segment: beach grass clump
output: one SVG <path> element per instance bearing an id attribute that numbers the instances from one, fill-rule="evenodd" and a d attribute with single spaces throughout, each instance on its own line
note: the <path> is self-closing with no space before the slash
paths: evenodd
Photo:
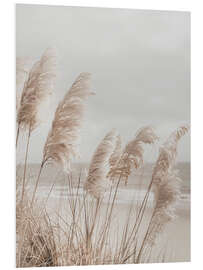
<path id="1" fill-rule="evenodd" d="M 37 202 L 34 207 L 30 207 L 30 202 L 28 199 L 27 192 L 23 201 L 23 207 L 21 201 L 16 204 L 16 262 L 16 267 L 37 267 L 54 266 L 58 265 L 58 252 L 56 248 L 56 239 L 57 231 L 54 232 L 54 227 L 49 218 L 45 210 L 39 207 Z"/>

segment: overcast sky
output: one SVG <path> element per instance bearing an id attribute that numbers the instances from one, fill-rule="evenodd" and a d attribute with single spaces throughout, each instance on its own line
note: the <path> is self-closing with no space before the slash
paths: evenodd
<path id="1" fill-rule="evenodd" d="M 16 12 L 16 56 L 21 57 L 30 57 L 35 60 L 39 58 L 47 47 L 55 47 L 58 55 L 58 68 L 57 81 L 49 112 L 46 116 L 46 120 L 32 135 L 29 162 L 41 162 L 42 149 L 53 118 L 53 114 L 57 105 L 80 72 L 86 71 L 92 73 L 92 88 L 97 94 L 89 98 L 84 126 L 82 133 L 81 155 L 81 161 L 89 161 L 96 146 L 108 131 L 114 126 L 121 135 L 124 143 L 133 137 L 137 129 L 145 125 L 153 125 L 163 140 L 176 128 L 181 124 L 190 121 L 190 16 L 189 12 L 152 11 L 117 9 L 65 7 L 30 5 L 17 5 Z M 190 139 L 188 135 L 180 142 L 179 153 L 179 161 L 190 161 Z M 24 155 L 22 149 L 18 153 L 18 162 L 23 160 Z"/>

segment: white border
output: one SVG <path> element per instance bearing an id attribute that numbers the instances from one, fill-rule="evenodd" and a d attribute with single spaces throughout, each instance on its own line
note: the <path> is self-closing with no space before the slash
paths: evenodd
<path id="1" fill-rule="evenodd" d="M 182 268 L 187 269 L 201 269 L 203 265 L 202 244 L 203 246 L 203 219 L 202 208 L 203 204 L 202 200 L 203 196 L 203 180 L 201 167 L 203 166 L 202 155 L 203 148 L 202 144 L 203 138 L 202 120 L 203 112 L 202 113 L 203 101 L 202 95 L 203 87 L 202 83 L 203 71 L 203 40 L 202 36 L 203 32 L 203 12 L 202 1 L 186 0 L 144 0 L 140 1 L 136 0 L 84 0 L 64 1 L 60 0 L 38 1 L 25 1 L 20 1 L 17 3 L 75 6 L 109 7 L 120 8 L 148 9 L 163 10 L 192 11 L 192 263 L 155 264 L 145 265 L 100 266 L 82 267 L 81 269 L 135 269 L 135 267 L 141 269 L 171 269 L 178 269 Z M 15 146 L 15 114 L 14 89 L 15 81 L 14 74 L 15 44 L 15 1 L 11 0 L 5 0 L 0 2 L 0 17 L 1 21 L 0 25 L 1 29 L 0 34 L 1 40 L 0 44 L 1 84 L 0 92 L 1 96 L 0 117 L 1 129 L 0 133 L 1 137 L 0 158 L 1 177 L 0 200 L 0 266 L 1 269 L 13 269 L 15 261 L 15 234 L 14 230 L 15 226 L 14 216 L 15 210 L 14 204 L 15 162 L 14 156 Z M 76 267 L 65 267 L 61 269 L 80 269 Z M 57 268 L 48 268 L 52 270 Z"/>

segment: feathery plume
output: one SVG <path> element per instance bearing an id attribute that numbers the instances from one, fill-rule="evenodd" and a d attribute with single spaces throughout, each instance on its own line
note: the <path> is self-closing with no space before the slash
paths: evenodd
<path id="1" fill-rule="evenodd" d="M 27 164 L 29 146 L 30 138 L 32 131 L 36 128 L 39 123 L 39 112 L 40 107 L 51 93 L 53 88 L 53 80 L 55 77 L 55 68 L 56 64 L 55 59 L 56 61 L 55 52 L 51 49 L 47 49 L 39 61 L 35 63 L 29 73 L 28 79 L 26 81 L 24 85 L 23 91 L 21 96 L 20 107 L 18 111 L 17 120 L 18 125 L 16 137 L 16 146 L 17 146 L 20 130 L 20 128 L 28 129 L 28 133 L 27 140 L 25 156 L 24 168 L 22 188 L 22 194 L 21 201 L 23 202 L 24 195 L 25 189 L 25 183 Z"/>
<path id="2" fill-rule="evenodd" d="M 143 163 L 143 152 L 144 154 L 143 144 L 153 144 L 158 138 L 155 133 L 152 127 L 146 126 L 148 127 L 144 127 L 138 130 L 134 139 L 127 144 L 125 150 L 123 151 L 127 154 L 129 162 L 134 164 L 134 165 L 136 169 L 140 167 Z"/>
<path id="3" fill-rule="evenodd" d="M 152 127 L 147 126 L 138 130 L 136 134 L 134 139 L 129 142 L 126 146 L 119 161 L 117 166 L 113 168 L 112 169 L 109 174 L 111 175 L 111 177 L 117 176 L 121 175 L 127 185 L 127 180 L 130 174 L 133 167 L 137 169 L 142 166 L 143 162 L 143 152 L 144 154 L 143 144 L 153 144 L 158 138 L 155 133 Z"/>
<path id="4" fill-rule="evenodd" d="M 154 210 L 149 228 L 147 239 L 148 244 L 153 245 L 157 235 L 162 231 L 164 227 L 167 223 L 175 218 L 175 214 L 176 206 L 180 198 L 180 186 L 181 180 L 178 176 L 178 172 L 174 169 L 177 152 L 177 147 L 179 140 L 189 131 L 189 126 L 184 125 L 180 127 L 172 133 L 161 148 L 159 156 L 153 171 L 152 178 L 153 189 L 155 197 L 155 203 Z"/>
<path id="5" fill-rule="evenodd" d="M 137 260 L 139 263 L 144 250 L 149 246 L 153 246 L 157 237 L 163 230 L 166 224 L 175 218 L 175 214 L 176 206 L 180 198 L 180 187 L 181 179 L 178 177 L 177 172 L 174 168 L 177 152 L 177 147 L 179 140 L 189 131 L 189 126 L 185 125 L 180 127 L 172 133 L 160 149 L 160 153 L 152 173 L 152 178 L 150 186 L 154 193 L 154 199 L 155 203 L 151 219 L 149 223 L 148 228 L 141 246 L 137 258 Z"/>
<path id="6" fill-rule="evenodd" d="M 155 198 L 156 202 L 150 228 L 148 234 L 147 240 L 149 245 L 151 245 L 151 246 L 155 244 L 155 239 L 157 238 L 158 234 L 162 232 L 166 224 L 171 221 L 176 217 L 175 210 L 176 212 L 176 207 L 180 199 L 180 195 L 181 195 L 180 189 L 181 179 L 177 176 L 177 171 L 173 170 L 168 173 L 162 180 L 161 184 L 157 187 L 156 197 Z"/>
<path id="7" fill-rule="evenodd" d="M 20 105 L 20 99 L 22 90 L 23 86 L 24 83 L 28 74 L 29 67 L 31 60 L 29 58 L 25 58 L 17 57 L 16 60 L 16 110 L 18 110 Z"/>
<path id="8" fill-rule="evenodd" d="M 154 168 L 153 171 L 152 179 L 153 183 L 158 185 L 171 169 L 174 167 L 177 154 L 177 146 L 179 141 L 189 130 L 189 125 L 183 125 L 173 132 L 172 133 L 163 145 L 164 146 L 160 147 L 159 156 Z"/>
<path id="9" fill-rule="evenodd" d="M 18 125 L 22 128 L 30 128 L 31 131 L 35 129 L 39 123 L 40 119 L 38 114 L 39 108 L 42 104 L 52 92 L 54 79 L 55 79 L 56 75 L 55 76 L 56 60 L 55 51 L 52 49 L 47 49 L 42 56 L 41 59 L 34 64 L 29 73 L 28 78 L 24 85 L 23 91 L 21 96 L 20 107 L 18 113 L 17 119 Z"/>
<path id="10" fill-rule="evenodd" d="M 114 168 L 117 164 L 121 157 L 122 151 L 122 143 L 120 135 L 118 135 L 116 139 L 116 145 L 114 150 L 109 160 L 110 168 Z"/>
<path id="11" fill-rule="evenodd" d="M 59 104 L 56 110 L 54 119 L 52 123 L 52 127 L 49 133 L 44 147 L 43 156 L 43 162 L 48 161 L 54 162 L 60 164 L 66 172 L 70 172 L 70 161 L 75 157 L 79 156 L 78 146 L 80 137 L 80 129 L 81 129 L 85 106 L 84 101 L 92 94 L 93 94 L 90 90 L 90 73 L 81 73 L 77 78 L 70 89 L 67 93 L 64 98 Z"/>
<path id="12" fill-rule="evenodd" d="M 112 130 L 112 131 L 108 133 L 100 143 L 96 149 L 94 153 L 90 164 L 88 176 L 85 183 L 84 187 L 86 191 L 87 191 L 96 198 L 98 199 L 103 195 L 105 191 L 108 186 L 109 182 L 107 178 L 110 166 L 110 159 L 112 155 L 115 150 L 117 139 L 117 135 L 115 130 Z"/>
<path id="13" fill-rule="evenodd" d="M 27 58 L 16 57 L 16 84 L 17 88 L 24 82 L 26 77 L 28 73 L 28 67 L 31 61 L 30 59 L 26 57 Z"/>

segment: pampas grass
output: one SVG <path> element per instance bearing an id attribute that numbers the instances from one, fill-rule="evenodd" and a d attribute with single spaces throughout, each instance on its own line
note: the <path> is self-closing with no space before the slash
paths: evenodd
<path id="1" fill-rule="evenodd" d="M 54 266 L 59 265 L 58 260 L 59 257 L 57 248 L 56 237 L 56 231 L 54 234 L 54 227 L 49 218 L 47 214 L 45 209 L 43 209 L 36 203 L 34 209 L 29 206 L 29 201 L 26 193 L 25 199 L 23 202 L 23 207 L 17 204 L 16 212 L 20 215 L 20 219 L 17 224 L 16 228 L 17 232 L 17 236 L 16 243 L 17 247 L 16 262 L 16 267 L 37 267 Z"/>
<path id="2" fill-rule="evenodd" d="M 147 221 L 142 217 L 145 215 L 144 198 L 139 209 L 132 201 L 122 226 L 120 226 L 118 212 L 113 211 L 115 210 L 119 179 L 116 186 L 111 186 L 111 191 L 107 203 L 102 205 L 102 196 L 105 189 L 101 188 L 105 179 L 110 182 L 107 177 L 111 163 L 110 161 L 118 146 L 118 136 L 114 129 L 106 135 L 97 148 L 92 158 L 88 176 L 85 180 L 85 187 L 87 192 L 94 196 L 79 195 L 79 191 L 81 184 L 81 172 L 79 175 L 78 180 L 70 174 L 67 177 L 69 196 L 65 198 L 65 212 L 70 214 L 67 217 L 63 216 L 58 209 L 56 215 L 58 222 L 47 212 L 45 204 L 34 201 L 33 204 L 30 200 L 29 189 L 26 193 L 23 205 L 19 204 L 19 198 L 17 197 L 17 267 L 52 266 L 85 265 L 138 263 L 151 261 L 151 251 L 158 237 L 169 221 L 173 220 L 177 201 L 180 195 L 179 185 L 180 181 L 175 172 L 171 166 L 173 158 L 167 168 L 165 177 L 158 182 L 154 181 L 153 185 L 158 191 L 149 224 L 144 235 L 140 234 L 139 228 Z M 185 127 L 177 130 L 169 138 L 164 145 L 177 152 L 177 143 L 186 131 Z M 163 248 L 163 256 L 160 260 L 157 254 L 156 262 L 163 262 L 166 251 Z M 158 164 L 155 164 L 152 179 L 156 170 Z M 101 181 L 92 181 L 92 179 L 97 180 L 99 175 Z M 45 203 L 49 199 L 44 199 Z M 170 157 L 174 156 L 170 153 Z"/>
<path id="3" fill-rule="evenodd" d="M 143 163 L 143 155 L 144 151 L 143 144 L 153 144 L 158 138 L 155 133 L 152 127 L 149 126 L 139 129 L 137 132 L 134 139 L 127 144 L 124 151 L 125 155 L 127 155 L 126 162 L 130 165 L 132 164 L 136 169 L 140 167 Z"/>
<path id="4" fill-rule="evenodd" d="M 154 184 L 158 185 L 171 169 L 174 167 L 177 154 L 177 148 L 179 140 L 189 131 L 189 126 L 187 125 L 183 125 L 173 132 L 172 133 L 160 149 L 160 151 L 158 159 L 155 165 L 152 178 Z"/>
<path id="5" fill-rule="evenodd" d="M 160 149 L 159 156 L 154 168 L 151 181 L 150 188 L 152 187 L 154 194 L 155 205 L 147 231 L 138 255 L 138 261 L 140 261 L 141 254 L 142 254 L 145 247 L 154 245 L 155 241 L 157 237 L 163 230 L 165 226 L 168 222 L 173 220 L 175 217 L 176 206 L 180 198 L 181 193 L 180 188 L 181 179 L 178 177 L 177 172 L 174 168 L 177 154 L 177 148 L 179 140 L 187 133 L 189 129 L 189 125 L 185 125 L 180 127 L 172 133 Z"/>
<path id="6" fill-rule="evenodd" d="M 54 118 L 51 129 L 47 137 L 43 152 L 43 159 L 41 164 L 39 174 L 35 186 L 33 194 L 32 203 L 33 203 L 39 180 L 42 168 L 46 162 L 55 163 L 61 166 L 66 173 L 70 173 L 70 164 L 73 158 L 79 157 L 79 145 L 80 133 L 84 117 L 85 107 L 85 102 L 88 97 L 94 93 L 90 89 L 90 80 L 91 76 L 90 73 L 86 73 L 84 72 L 79 75 L 63 99 L 59 104 L 56 110 Z"/>
<path id="7" fill-rule="evenodd" d="M 129 142 L 126 146 L 119 161 L 118 160 L 117 166 L 115 166 L 111 169 L 110 174 L 111 177 L 120 176 L 125 180 L 125 184 L 127 184 L 127 182 L 129 175 L 130 175 L 133 168 L 137 169 L 142 166 L 143 162 L 143 156 L 144 150 L 143 145 L 146 144 L 153 144 L 158 138 L 155 133 L 152 127 L 148 126 L 147 126 L 138 130 L 136 134 L 134 139 Z"/>
<path id="8" fill-rule="evenodd" d="M 157 189 L 155 200 L 156 204 L 155 203 L 155 208 L 153 216 L 151 229 L 148 234 L 149 235 L 148 239 L 149 245 L 153 245 L 158 234 L 163 231 L 164 226 L 169 222 L 173 220 L 176 216 L 175 211 L 176 213 L 176 207 L 180 199 L 181 192 L 180 189 L 181 180 L 178 176 L 176 171 L 170 171 L 164 179 L 162 179 L 162 182 Z"/>
<path id="9" fill-rule="evenodd" d="M 29 68 L 29 64 L 30 66 L 31 60 L 28 58 L 23 58 L 17 57 L 16 60 L 16 110 L 18 111 L 20 105 L 21 89 L 20 89 L 21 87 L 24 83 L 28 74 Z"/>
<path id="10" fill-rule="evenodd" d="M 40 107 L 52 92 L 54 84 L 53 85 L 56 75 L 56 57 L 54 49 L 47 49 L 42 56 L 41 59 L 34 64 L 29 73 L 28 78 L 25 83 L 24 86 L 21 98 L 20 105 L 17 118 L 18 125 L 20 128 L 34 130 L 40 122 L 40 119 L 38 114 Z"/>
<path id="11" fill-rule="evenodd" d="M 92 93 L 90 89 L 90 81 L 91 77 L 89 73 L 82 73 L 78 76 L 68 92 L 58 106 L 43 149 L 43 157 L 33 191 L 28 184 L 25 188 L 26 169 L 31 132 L 40 124 L 39 111 L 42 104 L 52 91 L 55 77 L 55 53 L 51 50 L 47 50 L 38 62 L 32 67 L 24 84 L 17 120 L 19 129 L 27 130 L 27 138 L 23 179 L 17 174 L 22 184 L 22 195 L 20 191 L 21 185 L 17 183 L 16 202 L 16 214 L 17 252 L 16 261 L 17 267 L 54 266 L 139 263 L 151 261 L 151 252 L 158 238 L 168 222 L 172 221 L 176 214 L 176 206 L 180 198 L 180 180 L 175 170 L 178 142 L 190 130 L 187 125 L 182 126 L 172 133 L 160 149 L 159 156 L 153 170 L 150 182 L 145 195 L 141 202 L 135 202 L 137 194 L 137 189 L 129 206 L 126 215 L 122 216 L 121 205 L 116 205 L 119 200 L 119 185 L 122 179 L 126 184 L 133 171 L 144 166 L 144 144 L 153 145 L 158 139 L 152 127 L 148 126 L 139 129 L 132 140 L 122 149 L 121 138 L 114 129 L 110 131 L 98 145 L 92 157 L 89 167 L 88 175 L 84 175 L 81 170 L 77 177 L 71 168 L 71 164 L 75 158 L 79 158 L 79 149 L 81 129 L 85 111 L 85 102 Z M 59 166 L 64 173 L 68 195 L 64 197 L 64 205 L 61 195 L 58 207 L 54 207 L 54 212 L 47 209 L 47 202 L 54 189 L 55 180 L 48 193 L 47 197 L 43 200 L 35 198 L 42 170 L 46 163 Z M 153 207 L 147 209 L 150 193 L 154 194 L 154 204 L 149 206 Z M 24 72 L 23 63 L 19 62 L 18 72 Z M 165 258 L 165 249 L 161 255 L 161 263 Z M 108 196 L 104 193 L 108 190 Z M 56 204 L 57 200 L 51 202 Z"/>
<path id="12" fill-rule="evenodd" d="M 44 147 L 43 156 L 43 162 L 47 161 L 54 162 L 58 164 L 62 167 L 65 172 L 70 172 L 70 163 L 73 158 L 79 157 L 79 149 L 80 135 L 82 124 L 84 118 L 85 106 L 85 100 L 93 93 L 90 89 L 90 80 L 91 76 L 90 73 L 81 73 L 77 78 L 70 89 L 65 96 L 63 100 L 59 104 L 56 110 L 54 119 L 52 123 L 52 127 L 49 133 Z"/>
<path id="13" fill-rule="evenodd" d="M 27 66 L 30 61 L 28 58 L 24 58 L 18 57 L 16 59 L 16 85 L 17 87 L 22 83 L 24 82 L 27 72 L 28 72 L 27 67 Z"/>
<path id="14" fill-rule="evenodd" d="M 51 93 L 53 88 L 53 81 L 55 78 L 55 72 L 56 60 L 55 51 L 52 49 L 47 49 L 44 53 L 39 61 L 35 63 L 31 70 L 30 70 L 28 78 L 25 83 L 21 97 L 20 106 L 18 112 L 17 119 L 18 129 L 17 127 L 16 146 L 17 146 L 20 128 L 28 130 L 25 158 L 24 167 L 24 171 L 22 189 L 22 201 L 24 196 L 26 172 L 28 153 L 29 145 L 31 133 L 37 126 L 40 122 L 39 117 L 39 113 L 40 107 L 47 98 Z"/>
<path id="15" fill-rule="evenodd" d="M 109 181 L 107 178 L 110 167 L 110 164 L 112 164 L 112 157 L 115 153 L 116 145 L 118 138 L 115 130 L 112 130 L 107 134 L 101 142 L 96 149 L 94 153 L 90 164 L 88 176 L 86 182 L 84 186 L 85 190 L 98 199 L 102 196 L 104 195 L 106 189 L 109 185 Z M 113 158 L 115 157 L 114 155 Z"/>
<path id="16" fill-rule="evenodd" d="M 136 220 L 136 205 L 130 204 L 129 213 L 123 221 L 124 225 L 120 225 L 118 213 L 113 214 L 114 218 L 109 214 L 115 203 L 109 201 L 107 205 L 99 206 L 96 213 L 97 217 L 95 219 L 95 212 L 97 204 L 95 199 L 90 200 L 88 196 L 79 196 L 79 190 L 81 179 L 81 173 L 77 179 L 69 175 L 67 179 L 68 185 L 69 196 L 64 199 L 64 209 L 67 216 L 60 213 L 59 208 L 55 214 L 48 214 L 44 203 L 35 201 L 34 205 L 30 207 L 30 195 L 26 193 L 24 202 L 23 213 L 17 206 L 17 214 L 20 210 L 20 221 L 18 218 L 17 229 L 18 233 L 17 242 L 17 267 L 54 266 L 83 265 L 113 264 L 138 263 L 137 256 L 137 241 L 140 236 L 136 231 L 132 231 L 131 226 Z M 142 258 L 145 263 L 151 258 L 143 256 Z M 116 187 L 112 192 L 113 198 L 117 190 Z M 117 227 L 114 221 L 118 222 Z M 120 236 L 118 232 L 120 226 Z M 160 262 L 157 257 L 156 262 Z"/>
<path id="17" fill-rule="evenodd" d="M 110 171 L 114 169 L 112 168 L 115 168 L 121 157 L 122 153 L 122 144 L 121 137 L 119 134 L 116 139 L 116 145 L 114 150 L 109 160 L 110 167 Z"/>

